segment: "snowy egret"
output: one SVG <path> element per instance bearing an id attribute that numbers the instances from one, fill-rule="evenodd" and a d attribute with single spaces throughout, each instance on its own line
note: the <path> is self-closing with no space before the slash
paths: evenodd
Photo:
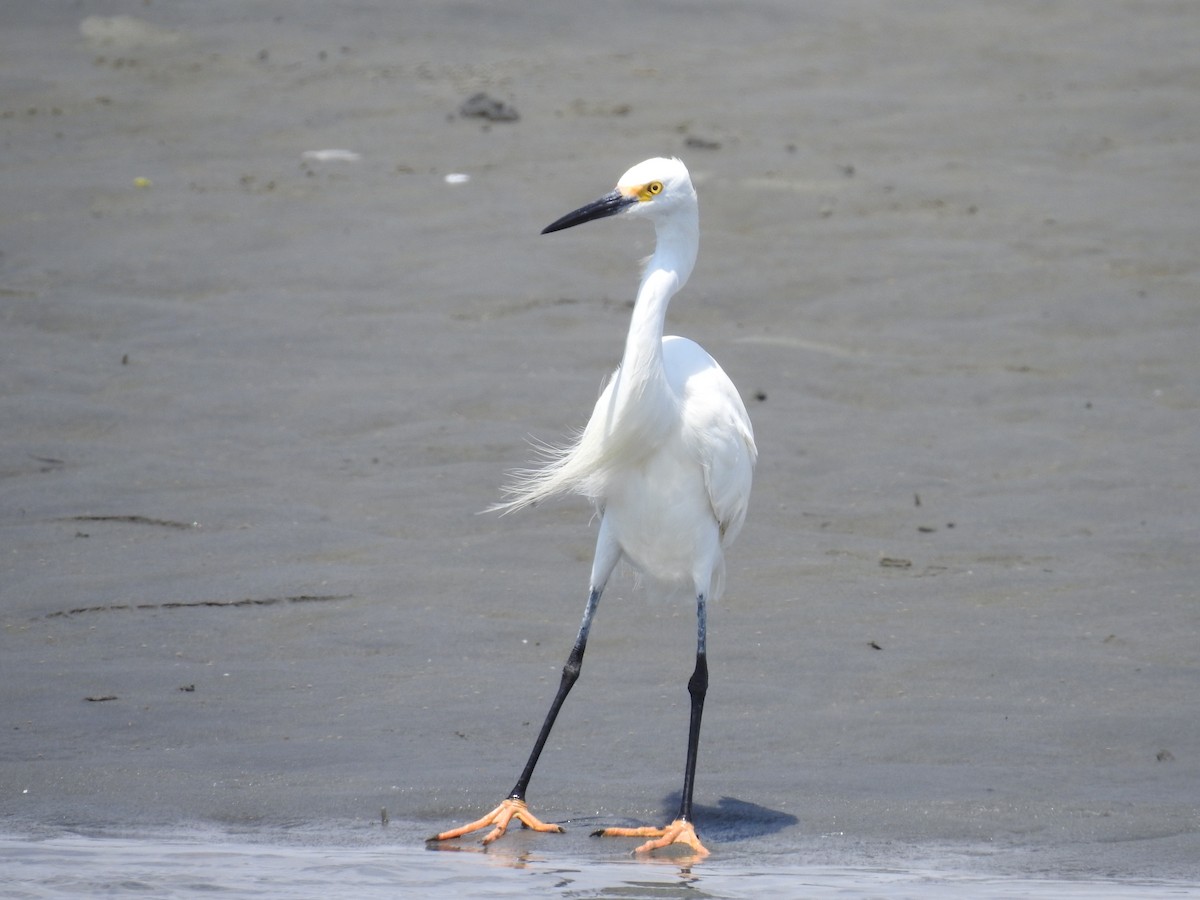
<path id="1" fill-rule="evenodd" d="M 586 605 L 579 631 L 562 672 L 560 684 L 525 767 L 507 798 L 493 812 L 467 825 L 438 834 L 431 841 L 447 840 L 490 827 L 484 845 L 502 836 L 513 818 L 538 831 L 562 831 L 561 826 L 542 822 L 525 806 L 526 789 L 560 708 L 579 675 L 589 633 L 602 592 L 616 564 L 623 558 L 653 581 L 670 589 L 689 589 L 697 604 L 697 644 L 695 668 L 688 684 L 691 708 L 681 805 L 676 819 L 664 828 L 604 829 L 596 835 L 650 837 L 635 852 L 647 852 L 675 843 L 686 844 L 697 857 L 708 853 L 695 834 L 692 805 L 699 735 L 708 678 L 706 655 L 706 607 L 721 594 L 724 578 L 723 548 L 733 542 L 745 519 L 757 452 L 747 411 L 733 383 L 706 351 L 689 339 L 662 335 L 670 298 L 686 283 L 696 260 L 699 237 L 697 198 L 687 169 L 679 159 L 654 158 L 638 164 L 623 175 L 613 191 L 551 223 L 543 234 L 613 215 L 649 219 L 656 228 L 656 246 L 640 284 L 621 363 L 603 391 L 583 432 L 574 443 L 551 451 L 548 463 L 540 469 L 517 472 L 498 511 L 513 511 L 563 493 L 579 493 L 592 500 L 601 516 Z"/>

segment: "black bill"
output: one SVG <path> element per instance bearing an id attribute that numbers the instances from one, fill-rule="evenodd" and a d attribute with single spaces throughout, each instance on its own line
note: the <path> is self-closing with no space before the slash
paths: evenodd
<path id="1" fill-rule="evenodd" d="M 610 193 L 599 199 L 565 215 L 543 229 L 542 234 L 555 232 L 597 219 L 614 215 L 630 205 L 638 202 L 636 195 L 628 196 L 615 189 Z"/>

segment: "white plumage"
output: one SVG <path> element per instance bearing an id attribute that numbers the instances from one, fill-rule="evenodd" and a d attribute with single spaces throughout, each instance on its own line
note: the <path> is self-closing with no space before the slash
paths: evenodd
<path id="1" fill-rule="evenodd" d="M 657 243 L 640 285 L 620 367 L 612 374 L 579 438 L 572 444 L 548 451 L 549 462 L 542 468 L 514 473 L 507 500 L 493 508 L 506 512 L 525 507 L 559 494 L 580 493 L 593 501 L 603 516 L 596 560 L 603 564 L 617 551 L 648 577 L 671 587 L 689 586 L 713 599 L 720 595 L 724 568 L 722 548 L 734 541 L 746 516 L 756 452 L 751 424 L 739 394 L 728 376 L 705 350 L 690 339 L 662 335 L 669 300 L 685 285 L 695 263 L 699 239 L 697 199 L 687 170 L 678 159 L 650 159 L 629 170 L 618 182 L 616 195 L 637 198 L 618 209 L 626 217 L 648 217 L 656 226 Z M 592 588 L 602 588 L 612 568 L 593 570 Z M 659 192 L 650 194 L 645 185 L 662 184 Z"/>
<path id="2" fill-rule="evenodd" d="M 612 192 L 550 224 L 543 234 L 613 215 L 648 218 L 656 227 L 656 247 L 641 281 L 621 362 L 598 399 L 588 422 L 576 442 L 547 451 L 548 460 L 542 468 L 517 472 L 498 511 L 510 512 L 560 494 L 579 493 L 594 501 L 601 518 L 584 615 L 557 692 L 524 769 L 510 794 L 494 811 L 474 822 L 430 838 L 442 841 L 491 826 L 484 845 L 503 835 L 513 817 L 529 828 L 559 832 L 562 827 L 541 822 L 525 806 L 526 789 L 561 706 L 578 677 L 593 617 L 610 574 L 622 558 L 653 580 L 674 589 L 689 589 L 697 604 L 697 664 L 688 685 L 691 713 L 682 797 L 678 818 L 664 828 L 607 828 L 597 834 L 651 838 L 636 849 L 643 853 L 674 843 L 685 844 L 698 856 L 708 855 L 691 822 L 700 725 L 708 681 L 706 641 L 707 602 L 721 593 L 724 575 L 723 549 L 737 536 L 746 515 L 756 450 L 750 421 L 735 386 L 713 358 L 692 340 L 662 334 L 669 301 L 685 285 L 696 260 L 699 238 L 697 199 L 688 171 L 680 160 L 655 158 L 626 171 Z"/>

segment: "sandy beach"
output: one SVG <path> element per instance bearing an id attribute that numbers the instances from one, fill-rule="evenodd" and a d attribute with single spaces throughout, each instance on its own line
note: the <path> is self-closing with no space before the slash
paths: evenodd
<path id="1" fill-rule="evenodd" d="M 554 690 L 583 608 L 596 524 L 583 500 L 505 516 L 481 515 L 536 440 L 558 441 L 580 426 L 620 352 L 650 228 L 611 222 L 542 237 L 543 225 L 605 192 L 632 163 L 661 154 L 685 160 L 701 197 L 699 265 L 668 315 L 668 330 L 702 342 L 742 390 L 761 452 L 747 525 L 728 557 L 727 597 L 710 613 L 710 687 L 697 778 L 698 827 L 716 857 L 761 865 L 855 865 L 940 860 L 1025 876 L 1200 879 L 1200 70 L 1195 51 L 1200 7 L 1187 2 L 614 3 L 548 8 L 540 3 L 84 2 L 0 7 L 0 813 L 5 831 L 113 833 L 188 825 L 404 847 L 492 808 L 512 786 Z M 508 851 L 619 859 L 632 845 L 588 839 L 593 824 L 659 824 L 674 813 L 682 770 L 694 632 L 692 604 L 649 596 L 624 575 L 604 595 L 584 667 L 529 791 L 533 809 L 568 826 L 565 836 L 512 834 Z M 518 117 L 466 116 L 462 104 L 482 92 Z"/>

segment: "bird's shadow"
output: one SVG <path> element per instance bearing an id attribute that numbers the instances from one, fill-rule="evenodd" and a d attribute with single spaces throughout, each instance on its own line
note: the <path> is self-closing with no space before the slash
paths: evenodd
<path id="1" fill-rule="evenodd" d="M 726 796 L 721 798 L 715 806 L 693 805 L 693 820 L 706 841 L 717 843 L 726 843 L 757 838 L 776 833 L 799 823 L 799 819 L 792 814 L 770 808 L 748 801 Z M 672 821 L 677 815 L 681 797 L 680 791 L 663 797 L 661 822 L 636 824 L 659 824 Z"/>

